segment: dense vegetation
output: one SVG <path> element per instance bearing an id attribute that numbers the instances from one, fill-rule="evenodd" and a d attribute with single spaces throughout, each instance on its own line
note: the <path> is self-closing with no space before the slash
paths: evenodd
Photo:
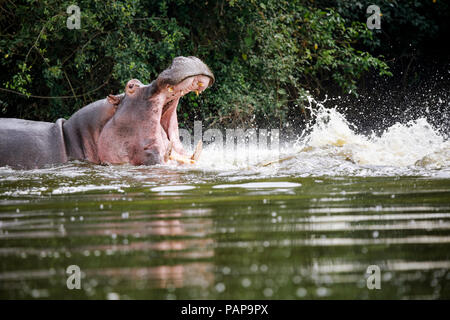
<path id="1" fill-rule="evenodd" d="M 366 26 L 366 9 L 371 1 L 281 0 L 160 0 L 156 1 L 132 0 L 101 1 L 79 0 L 77 4 L 81 10 L 81 28 L 70 30 L 66 25 L 67 15 L 66 10 L 74 1 L 39 0 L 0 2 L 0 63 L 2 71 L 0 75 L 0 87 L 11 91 L 0 90 L 0 116 L 52 121 L 60 117 L 68 117 L 81 107 L 110 93 L 120 93 L 128 79 L 135 78 L 148 83 L 170 64 L 172 58 L 181 55 L 196 55 L 207 63 L 216 76 L 216 85 L 198 97 L 192 94 L 182 101 L 179 111 L 182 123 L 190 125 L 193 120 L 203 119 L 207 124 L 238 125 L 275 125 L 291 115 L 301 112 L 307 92 L 318 95 L 337 88 L 345 93 L 357 94 L 359 78 L 368 72 L 375 72 L 381 76 L 388 76 L 390 72 L 386 61 L 411 54 L 423 54 L 417 50 L 429 48 L 429 41 L 445 34 L 450 8 L 444 1 L 377 1 L 382 11 L 382 31 L 371 31 Z M 40 98 L 35 96 L 64 98 Z"/>

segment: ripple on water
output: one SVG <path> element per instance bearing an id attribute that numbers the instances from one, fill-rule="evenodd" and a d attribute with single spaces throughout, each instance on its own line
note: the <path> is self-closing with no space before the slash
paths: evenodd
<path id="1" fill-rule="evenodd" d="M 24 171 L 0 167 L 0 298 L 79 297 L 100 299 L 115 298 L 245 299 L 340 298 L 369 298 L 364 272 L 370 264 L 380 266 L 383 278 L 382 289 L 377 292 L 379 298 L 450 298 L 448 291 L 450 260 L 450 189 L 449 144 L 422 120 L 406 125 L 397 125 L 377 138 L 358 135 L 336 113 L 328 113 L 330 119 L 315 128 L 308 147 L 287 145 L 282 157 L 267 149 L 255 150 L 265 160 L 282 160 L 266 166 L 251 161 L 243 148 L 233 151 L 235 156 L 230 163 L 221 153 L 206 148 L 199 163 L 194 167 L 156 166 L 100 166 L 79 162 L 35 170 Z M 67 290 L 65 267 L 77 263 L 85 276 L 81 292 Z"/>
<path id="2" fill-rule="evenodd" d="M 196 188 L 195 186 L 179 185 L 175 185 L 173 186 L 162 186 L 151 188 L 150 190 L 154 192 L 167 192 L 180 191 L 191 190 Z"/>
<path id="3" fill-rule="evenodd" d="M 222 184 L 213 186 L 212 188 L 217 189 L 239 188 L 250 189 L 254 189 L 275 188 L 292 188 L 301 187 L 301 183 L 285 182 L 253 182 L 253 183 L 231 184 Z"/>

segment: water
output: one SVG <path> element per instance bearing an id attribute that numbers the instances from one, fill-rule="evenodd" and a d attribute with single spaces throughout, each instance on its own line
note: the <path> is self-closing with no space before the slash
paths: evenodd
<path id="1" fill-rule="evenodd" d="M 282 146 L 280 154 L 266 148 L 219 151 L 206 147 L 199 164 L 180 168 L 172 165 L 151 167 L 101 166 L 78 162 L 24 172 L 0 167 L 0 298 L 181 299 L 291 299 L 450 298 L 450 147 L 448 139 L 438 128 L 434 128 L 423 118 L 387 128 L 381 135 L 360 135 L 337 110 L 320 109 L 315 115 L 316 122 L 296 141 Z M 68 290 L 66 268 L 76 264 L 82 271 L 81 290 Z M 372 265 L 380 267 L 381 289 L 368 290 L 366 269 Z"/>

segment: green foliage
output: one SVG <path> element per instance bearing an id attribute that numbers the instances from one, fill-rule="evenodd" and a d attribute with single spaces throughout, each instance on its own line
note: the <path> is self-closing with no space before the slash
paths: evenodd
<path id="1" fill-rule="evenodd" d="M 345 92 L 356 92 L 358 78 L 371 68 L 383 75 L 389 74 L 387 64 L 358 47 L 364 42 L 371 41 L 373 36 L 364 23 L 345 18 L 333 8 L 324 9 L 310 6 L 310 1 L 248 0 L 220 1 L 165 0 L 156 1 L 128 0 L 93 1 L 81 0 L 77 3 L 81 10 L 81 30 L 66 28 L 66 9 L 73 1 L 43 0 L 4 2 L 2 6 L 0 48 L 1 65 L 0 86 L 23 93 L 25 97 L 1 93 L 1 110 L 5 115 L 52 121 L 59 117 L 68 117 L 79 108 L 112 92 L 119 93 L 129 79 L 136 78 L 144 82 L 150 82 L 178 55 L 196 55 L 207 63 L 216 76 L 216 84 L 200 96 L 190 95 L 182 101 L 179 112 L 182 123 L 189 124 L 195 119 L 205 120 L 210 124 L 243 125 L 278 124 L 286 119 L 288 113 L 301 107 L 308 91 L 315 94 L 323 94 L 330 85 L 338 85 Z M 26 98 L 29 94 L 45 96 L 82 96 L 76 99 L 40 99 Z"/>
<path id="2" fill-rule="evenodd" d="M 340 0 L 317 0 L 316 5 L 323 7 L 332 7 L 345 19 L 359 20 L 364 22 L 367 18 L 366 9 L 369 5 L 375 4 L 379 6 L 381 11 L 381 30 L 376 30 L 373 38 L 369 41 L 365 41 L 364 45 L 372 51 L 375 49 L 390 57 L 396 57 L 411 54 L 414 50 L 416 54 L 421 54 L 429 48 L 431 44 L 442 41 L 447 41 L 450 30 L 449 24 L 450 14 L 450 1 L 436 0 L 379 0 L 375 2 L 372 0 L 360 0 L 356 1 Z"/>
<path id="3" fill-rule="evenodd" d="M 4 84 L 7 89 L 18 90 L 16 91 L 26 95 L 26 96 L 30 96 L 26 89 L 25 87 L 32 82 L 31 76 L 29 72 L 30 72 L 31 66 L 27 68 L 27 64 L 24 62 L 20 62 L 20 60 L 17 64 L 18 72 L 11 77 L 13 78 L 9 81 L 6 81 Z M 4 56 L 8 56 L 8 53 L 7 55 Z"/>

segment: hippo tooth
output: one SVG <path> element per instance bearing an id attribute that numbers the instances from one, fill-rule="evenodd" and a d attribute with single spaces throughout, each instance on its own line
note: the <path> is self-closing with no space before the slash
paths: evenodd
<path id="1" fill-rule="evenodd" d="M 196 161 L 198 160 L 202 152 L 202 140 L 200 140 L 197 145 L 193 154 L 190 159 L 195 162 Z"/>
<path id="2" fill-rule="evenodd" d="M 199 91 L 197 90 L 195 90 L 196 95 L 198 96 L 199 95 Z"/>
<path id="3" fill-rule="evenodd" d="M 167 147 L 166 151 L 164 155 L 164 162 L 166 162 L 170 159 L 171 160 L 172 153 L 173 147 L 173 143 L 174 142 L 170 141 Z"/>
<path id="4" fill-rule="evenodd" d="M 173 87 L 168 87 L 168 92 L 173 92 Z"/>
<path id="5" fill-rule="evenodd" d="M 198 86 L 201 87 L 205 86 L 204 85 L 202 82 L 198 82 Z"/>

